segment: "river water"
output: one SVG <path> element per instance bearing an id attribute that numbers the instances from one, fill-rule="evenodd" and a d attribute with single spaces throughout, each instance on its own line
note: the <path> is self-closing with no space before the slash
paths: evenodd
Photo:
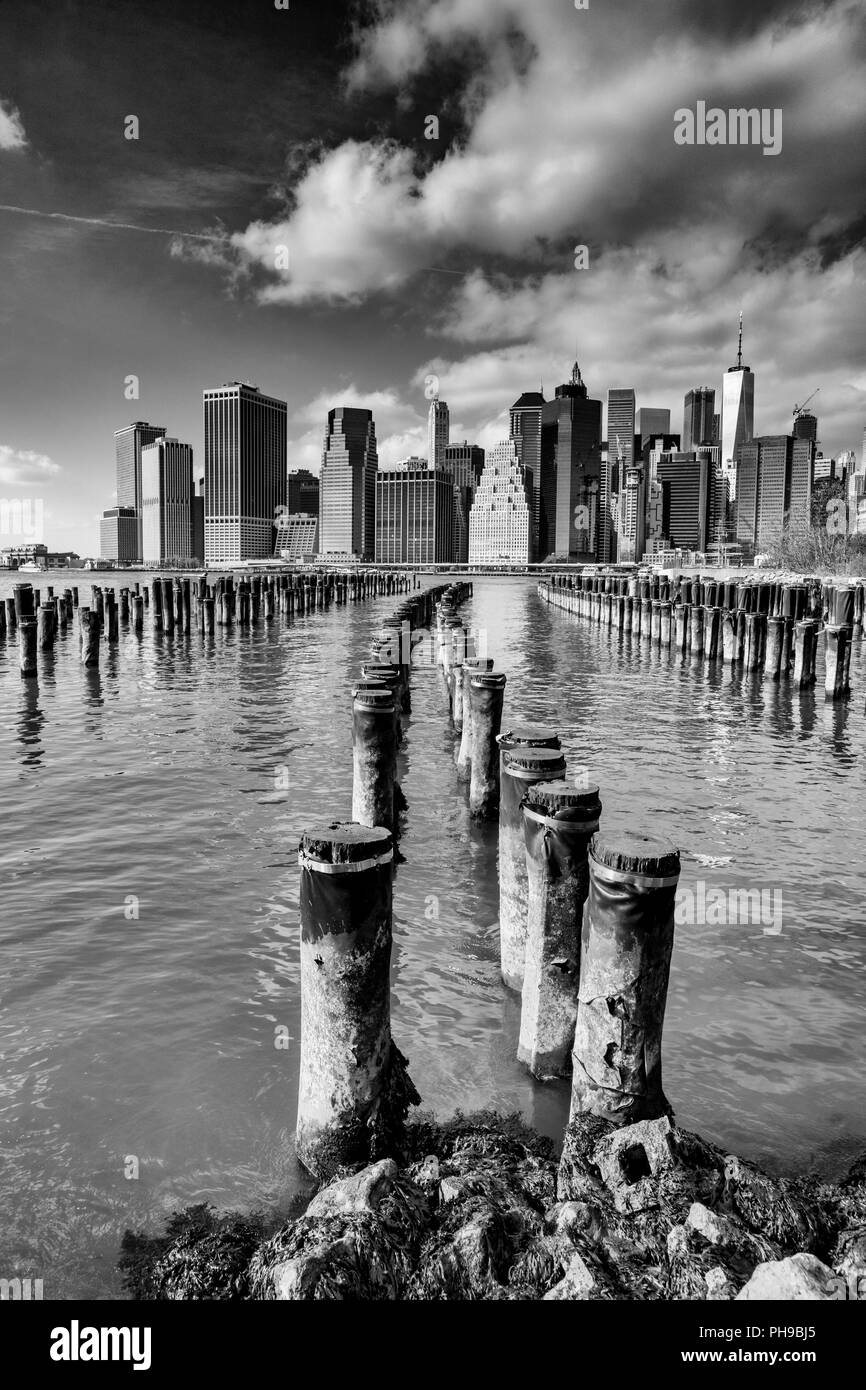
<path id="1" fill-rule="evenodd" d="M 19 679 L 15 641 L 0 641 L 0 796 L 4 808 L 0 863 L 0 1276 L 43 1277 L 46 1298 L 120 1296 L 114 1263 L 125 1227 L 151 1229 L 176 1204 L 207 1200 L 222 1206 L 282 1205 L 304 1180 L 292 1150 L 300 1031 L 297 844 L 304 826 L 349 816 L 351 801 L 351 687 L 379 619 L 400 600 L 382 598 L 206 638 L 163 634 L 123 632 L 96 676 L 80 667 L 74 627 L 40 663 L 39 687 Z M 866 976 L 866 775 L 863 649 L 854 652 L 852 702 L 835 708 L 816 695 L 654 652 L 637 638 L 600 630 L 541 602 L 532 580 L 480 579 L 466 611 L 508 678 L 505 716 L 555 723 L 571 766 L 588 766 L 601 787 L 604 821 L 666 833 L 683 853 L 681 885 L 697 902 L 710 888 L 764 890 L 765 920 L 686 922 L 677 928 L 665 1032 L 665 1086 L 680 1123 L 777 1171 L 839 1173 L 866 1144 L 863 1026 Z M 418 669 L 399 773 L 409 806 L 394 889 L 393 1030 L 426 1106 L 441 1113 L 490 1105 L 513 1110 L 558 1139 L 568 1114 L 568 1083 L 535 1084 L 515 1061 L 520 1004 L 498 982 L 496 828 L 472 825 L 455 769 L 441 676 Z M 42 588 L 78 582 L 87 603 L 89 576 L 64 572 L 35 579 Z M 12 591 L 12 575 L 0 578 L 0 598 Z"/>

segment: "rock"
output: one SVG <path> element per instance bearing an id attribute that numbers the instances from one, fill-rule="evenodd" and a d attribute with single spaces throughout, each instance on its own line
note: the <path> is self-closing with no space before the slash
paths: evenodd
<path id="1" fill-rule="evenodd" d="M 720 1265 L 707 1270 L 704 1277 L 707 1289 L 707 1301 L 733 1300 L 737 1293 L 737 1287 L 729 1277 L 725 1270 Z"/>
<path id="2" fill-rule="evenodd" d="M 402 1298 L 411 1270 L 407 1250 L 397 1242 L 379 1217 L 369 1211 L 333 1217 L 315 1218 L 303 1217 L 285 1228 L 257 1251 L 250 1266 L 250 1280 L 254 1297 L 281 1301 L 322 1300 L 378 1301 Z"/>
<path id="3" fill-rule="evenodd" d="M 820 1247 L 827 1232 L 824 1216 L 816 1199 L 803 1196 L 795 1183 L 769 1177 L 752 1164 L 735 1156 L 728 1156 L 725 1161 L 723 1203 L 739 1217 L 750 1230 L 758 1232 L 786 1250 L 811 1251 Z"/>
<path id="4" fill-rule="evenodd" d="M 314 1196 L 307 1209 L 306 1216 L 311 1217 L 327 1217 L 349 1212 L 377 1211 L 383 1199 L 393 1188 L 400 1171 L 394 1159 L 384 1159 L 366 1167 L 354 1175 L 334 1181 L 323 1188 Z"/>
<path id="5" fill-rule="evenodd" d="M 748 1282 L 737 1295 L 737 1300 L 752 1301 L 766 1301 L 837 1300 L 840 1296 L 840 1278 L 826 1265 L 811 1253 L 801 1252 L 781 1260 L 765 1262 L 758 1265 Z"/>
<path id="6" fill-rule="evenodd" d="M 655 1120 L 639 1121 L 600 1138 L 593 1151 L 593 1161 L 613 1198 L 617 1210 L 624 1213 L 639 1212 L 658 1205 L 660 1200 L 656 1181 L 665 1170 L 674 1169 L 675 1159 L 671 1144 L 673 1129 L 669 1117 L 665 1116 Z"/>
<path id="7" fill-rule="evenodd" d="M 545 1225 L 556 1234 L 568 1236 L 579 1233 L 597 1237 L 603 1228 L 603 1216 L 598 1206 L 589 1202 L 572 1200 L 558 1203 L 547 1211 L 544 1216 Z"/>
<path id="8" fill-rule="evenodd" d="M 723 1244 L 734 1246 L 741 1244 L 748 1233 L 742 1225 L 734 1218 L 728 1217 L 711 1210 L 701 1203 L 695 1201 L 690 1208 L 687 1218 L 687 1225 L 712 1245 Z"/>
<path id="9" fill-rule="evenodd" d="M 866 1228 L 862 1226 L 843 1230 L 837 1239 L 832 1256 L 834 1270 L 845 1279 L 848 1289 L 848 1297 L 866 1300 Z"/>
<path id="10" fill-rule="evenodd" d="M 579 1253 L 574 1253 L 571 1259 L 563 1279 L 543 1295 L 543 1300 L 587 1300 L 599 1291 L 599 1287 L 592 1273 Z"/>

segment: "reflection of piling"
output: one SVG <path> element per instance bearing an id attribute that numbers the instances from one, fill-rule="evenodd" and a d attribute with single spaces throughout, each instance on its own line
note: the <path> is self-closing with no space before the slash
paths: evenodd
<path id="1" fill-rule="evenodd" d="M 558 745 L 558 739 L 553 731 L 539 729 L 538 737 L 549 741 L 547 746 L 522 745 L 503 748 L 500 769 L 499 837 L 499 905 L 501 974 L 506 986 L 515 991 L 522 989 L 526 948 L 527 900 L 527 867 L 521 808 L 521 802 L 535 783 L 559 780 L 564 777 L 566 766 L 565 757 L 557 746 L 550 747 L 550 739 Z"/>
<path id="2" fill-rule="evenodd" d="M 465 659 L 461 668 L 463 688 L 463 708 L 462 735 L 456 759 L 458 781 L 469 781 L 471 776 L 472 746 L 472 707 L 470 695 L 472 675 L 481 672 L 491 672 L 493 667 L 493 658 L 474 657 Z"/>
<path id="3" fill-rule="evenodd" d="M 393 832 L 395 820 L 396 716 L 394 696 L 390 690 L 359 686 L 353 692 L 353 786 L 352 819 L 365 827 L 382 826 Z"/>
<path id="4" fill-rule="evenodd" d="M 37 618 L 30 616 L 20 617 L 18 628 L 19 658 L 20 674 L 22 678 L 31 679 L 37 678 Z"/>
<path id="5" fill-rule="evenodd" d="M 98 667 L 99 663 L 100 629 L 100 622 L 97 613 L 87 607 L 78 607 L 81 661 L 87 667 Z"/>
<path id="6" fill-rule="evenodd" d="M 328 1177 L 338 1165 L 364 1162 L 399 1151 L 400 1134 L 408 1104 L 418 1102 L 406 1070 L 406 1062 L 392 1042 L 390 1024 L 390 965 L 392 934 L 392 843 L 387 830 L 349 824 L 304 833 L 300 846 L 301 996 L 301 1046 L 296 1148 L 299 1159 L 316 1177 Z"/>
<path id="7" fill-rule="evenodd" d="M 589 859 L 590 883 L 582 935 L 579 1000 L 573 1056 L 572 1118 L 578 1112 L 594 1112 L 623 1124 L 671 1113 L 662 1089 L 661 1042 L 674 929 L 675 892 L 680 870 L 679 853 L 671 843 L 654 836 L 624 835 L 608 838 L 599 834 L 591 841 Z"/>
<path id="8" fill-rule="evenodd" d="M 582 916 L 588 892 L 589 874 L 587 852 L 591 835 L 597 830 L 601 808 L 597 784 L 576 788 L 557 781 L 534 784 L 522 804 L 528 878 L 526 946 L 518 1058 L 541 1080 L 568 1074 L 577 1016 Z"/>
<path id="9" fill-rule="evenodd" d="M 470 814 L 477 819 L 487 819 L 495 816 L 498 812 L 500 785 L 500 756 L 496 738 L 500 731 L 506 677 L 504 673 L 475 671 L 470 676 L 471 748 L 471 767 L 469 804 Z"/>

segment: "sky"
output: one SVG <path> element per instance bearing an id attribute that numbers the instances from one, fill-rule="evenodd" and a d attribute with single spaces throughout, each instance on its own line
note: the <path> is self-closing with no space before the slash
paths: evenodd
<path id="1" fill-rule="evenodd" d="M 744 359 L 756 374 L 755 431 L 781 433 L 811 391 L 824 453 L 861 447 L 866 417 L 866 16 L 861 3 L 719 0 L 529 0 L 290 0 L 286 9 L 266 0 L 20 0 L 0 8 L 0 495 L 42 500 L 48 547 L 97 554 L 99 514 L 116 503 L 113 431 L 136 418 L 163 425 L 202 457 L 201 389 L 239 378 L 289 402 L 288 466 L 318 469 L 328 409 L 354 403 L 374 410 L 381 462 L 426 452 L 427 381 L 434 375 L 451 412 L 451 437 L 491 446 L 508 434 L 508 407 L 526 389 L 552 393 L 578 360 L 591 397 L 633 385 L 639 406 L 668 406 L 680 430 L 684 392 L 698 384 L 716 387 L 735 360 L 738 312 L 744 311 Z M 698 104 L 782 111 L 782 151 L 768 157 L 759 145 L 678 145 L 675 112 Z M 586 246 L 587 268 L 576 269 L 575 247 Z"/>

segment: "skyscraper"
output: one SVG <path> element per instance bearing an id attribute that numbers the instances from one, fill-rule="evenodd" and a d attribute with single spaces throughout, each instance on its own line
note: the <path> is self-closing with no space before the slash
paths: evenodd
<path id="1" fill-rule="evenodd" d="M 140 560 L 142 556 L 141 494 L 141 452 L 143 447 L 166 435 L 166 427 L 162 425 L 152 425 L 144 421 L 136 421 L 114 432 L 116 460 L 117 507 L 105 516 L 115 515 L 118 509 L 134 511 L 136 520 L 135 536 L 130 544 L 129 528 L 126 524 L 116 532 L 114 527 L 107 528 L 106 535 L 120 537 L 121 549 L 131 549 L 132 553 L 119 557 L 128 561 Z M 103 558 L 119 558 L 104 554 Z"/>
<path id="2" fill-rule="evenodd" d="M 712 493 L 709 459 L 705 456 L 698 459 L 693 451 L 658 451 L 652 455 L 652 471 L 662 487 L 662 531 L 674 549 L 702 552 L 706 550 L 709 537 Z"/>
<path id="3" fill-rule="evenodd" d="M 608 390 L 607 411 L 607 436 L 609 448 L 613 456 L 617 457 L 617 441 L 622 448 L 622 461 L 625 469 L 629 468 L 634 460 L 635 414 L 635 393 L 633 388 L 612 388 Z"/>
<path id="4" fill-rule="evenodd" d="M 731 499 L 735 500 L 737 493 L 737 463 L 740 446 L 752 440 L 754 432 L 754 376 L 749 367 L 742 364 L 742 312 L 739 321 L 739 333 L 737 365 L 728 369 L 723 379 L 722 418 L 721 422 L 722 438 L 721 464 L 729 481 Z"/>
<path id="5" fill-rule="evenodd" d="M 446 470 L 426 467 L 381 469 L 376 474 L 375 542 L 375 559 L 377 563 L 452 563 L 454 548 L 454 485 Z"/>
<path id="6" fill-rule="evenodd" d="M 253 384 L 234 381 L 203 391 L 205 499 L 205 559 L 208 564 L 230 564 L 271 557 L 278 510 L 285 508 L 287 492 L 286 461 L 287 403 L 265 395 Z"/>
<path id="7" fill-rule="evenodd" d="M 510 409 L 510 438 L 521 441 L 520 455 L 525 467 L 531 470 L 533 482 L 532 517 L 532 536 L 533 556 L 538 557 L 540 505 L 542 409 L 544 402 L 543 391 L 523 393 Z"/>
<path id="8" fill-rule="evenodd" d="M 482 476 L 471 508 L 469 528 L 469 562 L 485 564 L 527 564 L 531 558 L 531 528 L 532 482 L 531 473 L 524 468 L 515 439 L 499 443 L 487 456 Z"/>
<path id="9" fill-rule="evenodd" d="M 708 387 L 695 387 L 686 394 L 684 401 L 683 429 L 681 439 L 682 452 L 689 452 L 696 450 L 698 446 L 713 439 L 713 422 L 715 407 L 715 391 Z"/>
<path id="10" fill-rule="evenodd" d="M 431 400 L 428 415 L 428 466 L 432 469 L 441 469 L 444 463 L 445 450 L 449 442 L 450 418 L 448 407 L 446 402 L 435 397 Z"/>
<path id="11" fill-rule="evenodd" d="M 742 445 L 740 449 L 736 506 L 736 537 L 739 542 L 760 551 L 779 540 L 787 524 L 808 523 L 810 517 L 812 472 L 815 449 L 814 442 L 808 439 L 797 439 L 792 435 L 758 437 Z"/>
<path id="12" fill-rule="evenodd" d="M 320 478 L 319 543 L 321 554 L 346 554 L 372 560 L 375 548 L 375 491 L 378 462 L 375 428 L 371 409 L 342 407 L 329 411 Z"/>
<path id="13" fill-rule="evenodd" d="M 669 409 L 643 407 L 637 411 L 636 434 L 640 441 L 637 450 L 641 452 L 649 440 L 664 435 L 670 434 L 670 419 L 671 413 Z M 614 457 L 614 450 L 611 444 L 611 456 Z"/>
<path id="14" fill-rule="evenodd" d="M 319 507 L 319 477 L 306 469 L 289 470 L 288 479 L 288 514 L 295 515 L 303 513 L 318 517 Z"/>
<path id="15" fill-rule="evenodd" d="M 122 565 L 134 562 L 141 559 L 138 533 L 140 518 L 134 507 L 115 507 L 104 512 L 100 522 L 100 532 L 99 553 L 101 558 L 114 561 Z"/>
<path id="16" fill-rule="evenodd" d="M 817 417 L 810 412 L 802 411 L 795 416 L 793 424 L 793 437 L 817 441 Z"/>
<path id="17" fill-rule="evenodd" d="M 602 402 L 590 399 L 576 361 L 570 382 L 557 386 L 553 400 L 542 406 L 541 474 L 538 559 L 543 560 L 550 554 L 573 560 L 596 561 L 600 542 L 599 515 L 601 480 Z"/>
<path id="18" fill-rule="evenodd" d="M 142 558 L 144 563 L 187 562 L 204 559 L 195 551 L 193 452 L 191 447 L 174 439 L 161 438 L 143 448 L 141 455 L 142 489 Z"/>
<path id="19" fill-rule="evenodd" d="M 454 495 L 454 548 L 453 559 L 455 563 L 466 563 L 468 559 L 469 529 L 469 518 L 472 502 L 484 468 L 485 452 L 481 447 L 465 441 L 461 444 L 447 445 L 445 452 L 445 468 L 452 480 Z"/>

